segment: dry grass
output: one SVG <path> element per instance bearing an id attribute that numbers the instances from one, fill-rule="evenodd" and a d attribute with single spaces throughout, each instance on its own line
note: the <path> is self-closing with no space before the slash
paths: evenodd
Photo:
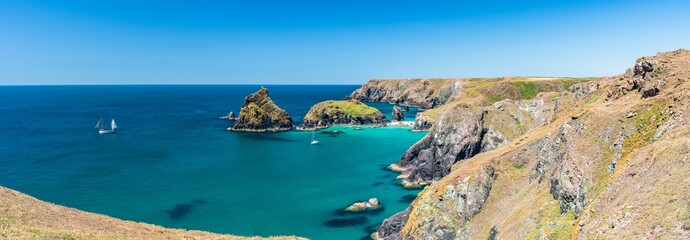
<path id="1" fill-rule="evenodd" d="M 230 240 L 251 239 L 264 239 L 257 237 L 244 237 L 216 234 L 207 232 L 165 228 L 155 225 L 122 220 L 98 214 L 90 213 L 41 201 L 32 197 L 0 186 L 0 239 L 126 239 L 226 239 Z M 295 237 L 272 237 L 271 239 L 302 239 Z"/>

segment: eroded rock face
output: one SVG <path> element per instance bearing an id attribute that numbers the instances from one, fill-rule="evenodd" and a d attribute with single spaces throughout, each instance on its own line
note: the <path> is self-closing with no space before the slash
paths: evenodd
<path id="1" fill-rule="evenodd" d="M 596 80 L 578 85 L 552 99 L 538 98 L 538 102 L 522 101 L 503 101 L 483 110 L 481 128 L 485 129 L 481 147 L 485 153 L 476 155 L 469 159 L 455 162 L 447 175 L 433 182 L 422 191 L 406 211 L 395 215 L 390 224 L 383 224 L 376 235 L 392 236 L 390 239 L 522 239 L 537 238 L 562 239 L 687 239 L 690 233 L 690 158 L 688 154 L 690 143 L 690 81 L 690 53 L 685 49 L 644 58 L 625 74 Z M 408 151 L 412 158 L 433 158 L 439 147 L 453 150 L 453 142 L 447 141 L 446 146 L 432 141 L 446 131 L 433 126 L 428 141 L 422 141 Z M 653 74 L 659 90 L 657 96 L 646 97 L 642 90 L 619 92 L 620 87 L 636 85 L 636 80 L 650 78 Z M 450 112 L 477 119 L 463 109 Z M 411 167 L 396 165 L 396 170 L 406 172 Z M 459 134 L 451 127 L 445 127 L 449 134 Z M 452 119 L 444 115 L 442 111 L 438 118 Z M 438 158 L 432 164 L 439 164 L 444 158 Z M 469 125 L 458 120 L 454 125 Z M 443 137 L 460 141 L 464 138 Z M 509 129 L 531 129 L 526 131 Z"/>
<path id="2" fill-rule="evenodd" d="M 264 132 L 287 131 L 292 129 L 294 125 L 292 119 L 286 111 L 280 108 L 269 98 L 269 94 L 267 88 L 261 87 L 258 91 L 247 96 L 241 109 L 237 120 L 228 130 L 232 131 L 253 132 Z"/>
<path id="3" fill-rule="evenodd" d="M 404 121 L 404 115 L 401 108 L 396 105 L 396 106 L 393 107 L 392 116 L 392 120 L 395 121 Z"/>
<path id="4" fill-rule="evenodd" d="M 472 175 L 433 185 L 426 189 L 418 199 L 412 206 L 405 211 L 396 214 L 394 218 L 385 220 L 379 229 L 378 236 L 391 236 L 383 239 L 468 239 L 462 225 L 480 212 L 491 191 L 493 181 L 498 177 L 494 168 L 490 166 L 483 166 L 473 171 Z M 401 222 L 407 218 L 415 218 L 413 223 L 408 222 L 405 224 L 414 224 L 403 229 L 399 227 Z"/>
<path id="5" fill-rule="evenodd" d="M 421 115 L 418 113 L 415 119 L 415 121 L 413 127 L 413 131 L 427 131 L 431 129 L 434 120 L 427 116 L 423 115 Z"/>
<path id="6" fill-rule="evenodd" d="M 382 224 L 379 227 L 376 233 L 376 239 L 383 240 L 402 240 L 400 233 L 402 229 L 407 222 L 409 215 L 412 210 L 410 206 L 407 209 L 392 216 L 384 220 Z"/>
<path id="7" fill-rule="evenodd" d="M 381 125 L 389 122 L 387 118 L 378 110 L 356 100 L 350 100 L 346 101 L 325 101 L 317 104 L 312 107 L 305 116 L 303 122 L 296 128 L 299 130 L 308 130 L 325 128 L 336 125 Z"/>
<path id="8" fill-rule="evenodd" d="M 422 183 L 433 180 L 437 180 L 446 175 L 450 172 L 450 168 L 457 160 L 469 158 L 480 152 L 483 133 L 483 120 L 485 113 L 482 109 L 463 107 L 465 106 L 458 106 L 452 110 L 454 114 L 447 114 L 440 116 L 431 132 L 419 142 L 411 147 L 396 164 L 410 172 L 405 181 L 412 183 Z"/>
<path id="9" fill-rule="evenodd" d="M 515 138 L 523 134 L 530 129 L 551 122 L 554 113 L 558 107 L 558 99 L 549 99 L 541 95 L 533 100 L 523 100 L 519 101 L 505 100 L 488 107 L 476 107 L 459 105 L 443 111 L 427 136 L 407 150 L 400 161 L 396 162 L 394 168 L 402 170 L 406 177 L 403 185 L 409 187 L 415 187 L 441 178 L 449 173 L 453 164 L 460 160 L 469 158 L 483 151 L 489 151 L 506 144 Z"/>
<path id="10" fill-rule="evenodd" d="M 348 98 L 369 102 L 388 102 L 394 104 L 406 105 L 419 107 L 427 109 L 434 108 L 454 100 L 462 90 L 462 79 L 373 79 L 368 82 L 358 89 L 353 92 Z"/>

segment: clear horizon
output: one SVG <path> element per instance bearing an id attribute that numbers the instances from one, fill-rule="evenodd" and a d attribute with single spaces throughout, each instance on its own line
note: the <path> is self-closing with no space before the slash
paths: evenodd
<path id="1" fill-rule="evenodd" d="M 358 85 L 375 78 L 455 78 L 520 76 L 599 77 L 623 73 L 639 57 L 653 55 L 657 52 L 690 47 L 690 20 L 687 16 L 690 2 L 673 0 L 653 1 L 557 1 L 535 0 L 515 2 L 509 1 L 433 1 L 427 2 L 405 1 L 295 1 L 291 2 L 273 1 L 193 1 L 120 1 L 111 3 L 88 1 L 27 1 L 0 1 L 0 85 L 277 85 Z"/>

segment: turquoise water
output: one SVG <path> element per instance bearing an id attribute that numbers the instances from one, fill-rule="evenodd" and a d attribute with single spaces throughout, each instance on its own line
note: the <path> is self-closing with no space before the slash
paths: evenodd
<path id="1" fill-rule="evenodd" d="M 394 178 L 396 174 L 385 170 L 385 166 L 397 160 L 409 146 L 423 137 L 424 133 L 412 133 L 406 128 L 366 128 L 357 132 L 349 127 L 329 128 L 346 132 L 339 135 L 315 134 L 321 144 L 310 146 L 311 132 L 257 133 L 239 133 L 224 131 L 231 123 L 216 118 L 232 110 L 238 112 L 245 95 L 256 90 L 259 86 L 62 86 L 58 87 L 0 87 L 0 185 L 16 189 L 46 201 L 121 218 L 172 227 L 244 235 L 295 235 L 318 239 L 358 239 L 367 235 L 366 228 L 405 208 L 415 192 L 402 189 Z M 312 104 L 329 99 L 341 99 L 358 86 L 268 86 L 272 98 L 299 122 Z M 356 215 L 343 215 L 334 211 L 359 200 L 363 200 L 376 196 L 385 207 L 383 211 Z M 115 135 L 100 135 L 92 128 L 101 116 L 115 117 L 121 129 Z M 371 104 L 390 116 L 391 107 L 387 104 Z"/>

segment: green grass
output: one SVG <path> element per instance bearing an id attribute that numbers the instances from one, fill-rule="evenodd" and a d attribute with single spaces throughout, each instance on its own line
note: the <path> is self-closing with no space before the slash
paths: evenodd
<path id="1" fill-rule="evenodd" d="M 538 212 L 536 216 L 532 216 L 532 221 L 534 221 L 536 225 L 536 229 L 527 235 L 525 239 L 541 239 L 542 234 L 544 234 L 548 237 L 545 239 L 570 239 L 572 236 L 572 229 L 576 222 L 575 214 L 572 210 L 564 213 L 560 213 L 560 208 L 559 201 L 554 199 L 542 207 Z"/>
<path id="2" fill-rule="evenodd" d="M 521 82 L 511 82 L 510 84 L 514 87 L 518 88 L 519 91 L 523 99 L 531 99 L 535 97 L 540 91 L 538 90 L 539 86 L 539 85 L 535 84 L 535 82 L 525 82 L 519 81 Z"/>
<path id="3" fill-rule="evenodd" d="M 436 119 L 443 108 L 442 107 L 438 107 L 436 108 L 427 110 L 423 112 L 423 115 L 430 117 L 434 119 Z"/>
<path id="4" fill-rule="evenodd" d="M 366 116 L 375 114 L 379 112 L 376 108 L 371 107 L 359 102 L 349 101 L 328 101 L 324 104 L 326 104 L 326 109 L 334 111 L 339 111 L 355 116 Z"/>
<path id="5" fill-rule="evenodd" d="M 658 103 L 648 108 L 637 111 L 635 117 L 629 119 L 629 121 L 634 121 L 634 126 L 638 130 L 623 141 L 623 154 L 626 155 L 643 146 L 653 141 L 654 135 L 661 124 L 666 121 L 668 117 L 663 111 L 666 105 L 665 103 Z"/>
<path id="6" fill-rule="evenodd" d="M 570 87 L 575 84 L 589 81 L 597 79 L 598 78 L 592 77 L 587 77 L 585 78 L 559 78 L 558 80 L 563 88 L 566 90 Z"/>

